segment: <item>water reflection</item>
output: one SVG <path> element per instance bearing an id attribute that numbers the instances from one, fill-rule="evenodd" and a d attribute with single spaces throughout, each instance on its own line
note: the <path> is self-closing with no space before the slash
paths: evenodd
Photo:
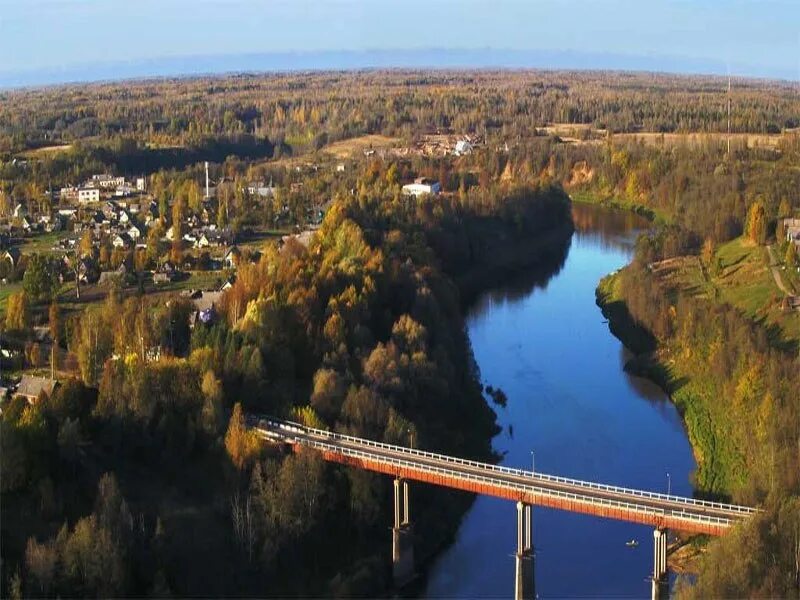
<path id="1" fill-rule="evenodd" d="M 613 337 L 595 301 L 595 287 L 602 276 L 628 263 L 637 234 L 649 224 L 639 216 L 590 205 L 574 204 L 575 231 L 565 259 L 553 262 L 553 269 L 522 275 L 479 297 L 466 314 L 468 330 L 483 382 L 501 388 L 509 397 L 506 409 L 496 409 L 503 432 L 493 442 L 505 465 L 530 469 L 533 450 L 538 471 L 659 491 L 666 489 L 665 472 L 671 473 L 672 492 L 691 495 L 690 474 L 695 464 L 677 412 L 658 387 L 624 372 L 625 355 L 621 344 Z M 536 589 L 540 597 L 640 597 L 650 593 L 645 579 L 651 570 L 652 531 L 641 526 L 540 508 L 534 508 L 533 527 L 536 552 Z M 514 503 L 480 496 L 464 519 L 454 544 L 442 555 L 430 571 L 425 592 L 426 597 L 510 597 L 513 593 L 515 530 Z M 642 542 L 638 549 L 624 546 L 632 538 Z"/>
<path id="2" fill-rule="evenodd" d="M 607 250 L 619 250 L 632 251 L 639 233 L 649 228 L 650 224 L 648 220 L 632 212 L 605 208 L 601 206 L 583 203 L 573 203 L 572 212 L 576 233 L 587 241 Z"/>
<path id="3" fill-rule="evenodd" d="M 571 244 L 570 238 L 561 246 L 554 246 L 547 254 L 543 255 L 535 267 L 516 273 L 506 280 L 500 285 L 474 298 L 468 308 L 468 313 L 481 312 L 482 308 L 496 303 L 509 302 L 515 302 L 527 297 L 537 288 L 546 289 L 548 282 L 560 273 L 566 261 Z"/>

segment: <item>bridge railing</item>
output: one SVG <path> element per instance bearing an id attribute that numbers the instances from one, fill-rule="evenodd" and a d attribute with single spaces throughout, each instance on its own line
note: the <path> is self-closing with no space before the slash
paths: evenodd
<path id="1" fill-rule="evenodd" d="M 516 493 L 526 493 L 546 497 L 574 501 L 588 506 L 603 507 L 625 510 L 655 517 L 668 517 L 688 523 L 702 523 L 727 527 L 732 524 L 732 519 L 710 515 L 687 512 L 682 509 L 663 509 L 639 503 L 594 496 L 550 488 L 543 488 L 534 484 L 516 483 L 496 477 L 442 467 L 428 463 L 422 463 L 404 458 L 389 457 L 381 455 L 380 460 L 390 465 L 426 473 L 441 475 L 488 485 L 509 490 Z M 307 437 L 296 441 L 304 446 L 337 453 L 346 456 L 375 461 L 375 454 L 364 450 Z M 301 425 L 289 425 L 280 429 L 306 434 L 306 428 Z M 271 437 L 270 430 L 256 429 L 265 437 Z"/>
<path id="2" fill-rule="evenodd" d="M 269 417 L 254 417 L 257 421 L 264 422 L 270 427 L 292 434 L 311 435 L 383 450 L 426 458 L 510 475 L 555 483 L 610 493 L 686 505 L 694 507 L 721 510 L 745 516 L 759 512 L 756 508 L 691 498 L 586 481 L 487 463 L 401 446 L 394 445 L 340 433 L 308 427 L 298 423 L 273 419 Z"/>

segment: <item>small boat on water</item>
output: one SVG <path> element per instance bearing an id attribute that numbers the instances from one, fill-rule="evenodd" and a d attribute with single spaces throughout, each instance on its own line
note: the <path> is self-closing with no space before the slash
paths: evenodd
<path id="1" fill-rule="evenodd" d="M 632 539 L 632 540 L 626 542 L 625 545 L 629 547 L 637 547 L 639 544 L 639 542 L 635 540 Z"/>

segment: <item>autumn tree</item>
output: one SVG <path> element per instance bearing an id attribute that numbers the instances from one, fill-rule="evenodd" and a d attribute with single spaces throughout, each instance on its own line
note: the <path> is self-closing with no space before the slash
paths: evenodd
<path id="1" fill-rule="evenodd" d="M 756 244 L 762 245 L 766 243 L 767 237 L 767 218 L 765 209 L 762 202 L 758 200 L 751 205 L 748 211 L 746 232 L 749 239 Z"/>
<path id="2" fill-rule="evenodd" d="M 203 406 L 201 415 L 203 428 L 209 435 L 216 437 L 220 432 L 223 425 L 223 391 L 221 383 L 212 370 L 207 370 L 203 377 L 201 388 L 203 395 Z"/>
<path id="3" fill-rule="evenodd" d="M 225 447 L 232 462 L 237 469 L 241 471 L 248 464 L 257 456 L 259 449 L 259 442 L 258 437 L 245 426 L 241 405 L 240 403 L 236 403 L 233 408 L 225 438 Z"/>
<path id="4" fill-rule="evenodd" d="M 54 299 L 49 308 L 48 313 L 48 322 L 50 335 L 54 345 L 58 345 L 61 338 L 62 331 L 62 327 L 60 309 L 58 302 Z"/>
<path id="5" fill-rule="evenodd" d="M 30 316 L 29 311 L 28 297 L 26 292 L 23 290 L 9 296 L 6 309 L 6 328 L 10 330 L 17 330 L 26 329 L 29 325 Z"/>

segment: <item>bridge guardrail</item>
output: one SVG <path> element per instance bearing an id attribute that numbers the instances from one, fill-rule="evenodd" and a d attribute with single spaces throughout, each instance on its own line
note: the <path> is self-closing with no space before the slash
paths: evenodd
<path id="1" fill-rule="evenodd" d="M 379 448 L 397 453 L 424 457 L 449 463 L 468 466 L 515 476 L 579 487 L 641 498 L 645 498 L 702 508 L 721 510 L 746 516 L 759 512 L 756 508 L 671 495 L 661 493 L 585 481 L 497 465 L 430 452 L 376 441 L 331 431 L 316 429 L 294 422 L 277 420 L 264 416 L 255 416 L 257 420 L 265 422 L 271 427 L 292 433 L 299 433 L 349 442 L 370 447 Z"/>
<path id="2" fill-rule="evenodd" d="M 695 513 L 688 513 L 684 510 L 662 509 L 636 503 L 602 497 L 594 497 L 567 491 L 544 488 L 538 486 L 509 482 L 499 478 L 440 467 L 426 463 L 419 463 L 400 458 L 382 457 L 382 459 L 395 466 L 431 473 L 444 475 L 496 486 L 516 492 L 529 493 L 547 497 L 571 500 L 592 506 L 602 506 L 627 510 L 658 517 L 666 516 L 691 523 L 699 522 L 716 525 L 729 526 L 733 521 L 727 518 Z M 311 438 L 297 441 L 308 447 L 335 452 L 347 456 L 369 460 L 375 460 L 375 455 L 360 449 L 335 444 Z M 306 433 L 304 426 L 300 425 L 294 432 Z M 269 438 L 271 432 L 258 429 L 261 434 Z"/>

